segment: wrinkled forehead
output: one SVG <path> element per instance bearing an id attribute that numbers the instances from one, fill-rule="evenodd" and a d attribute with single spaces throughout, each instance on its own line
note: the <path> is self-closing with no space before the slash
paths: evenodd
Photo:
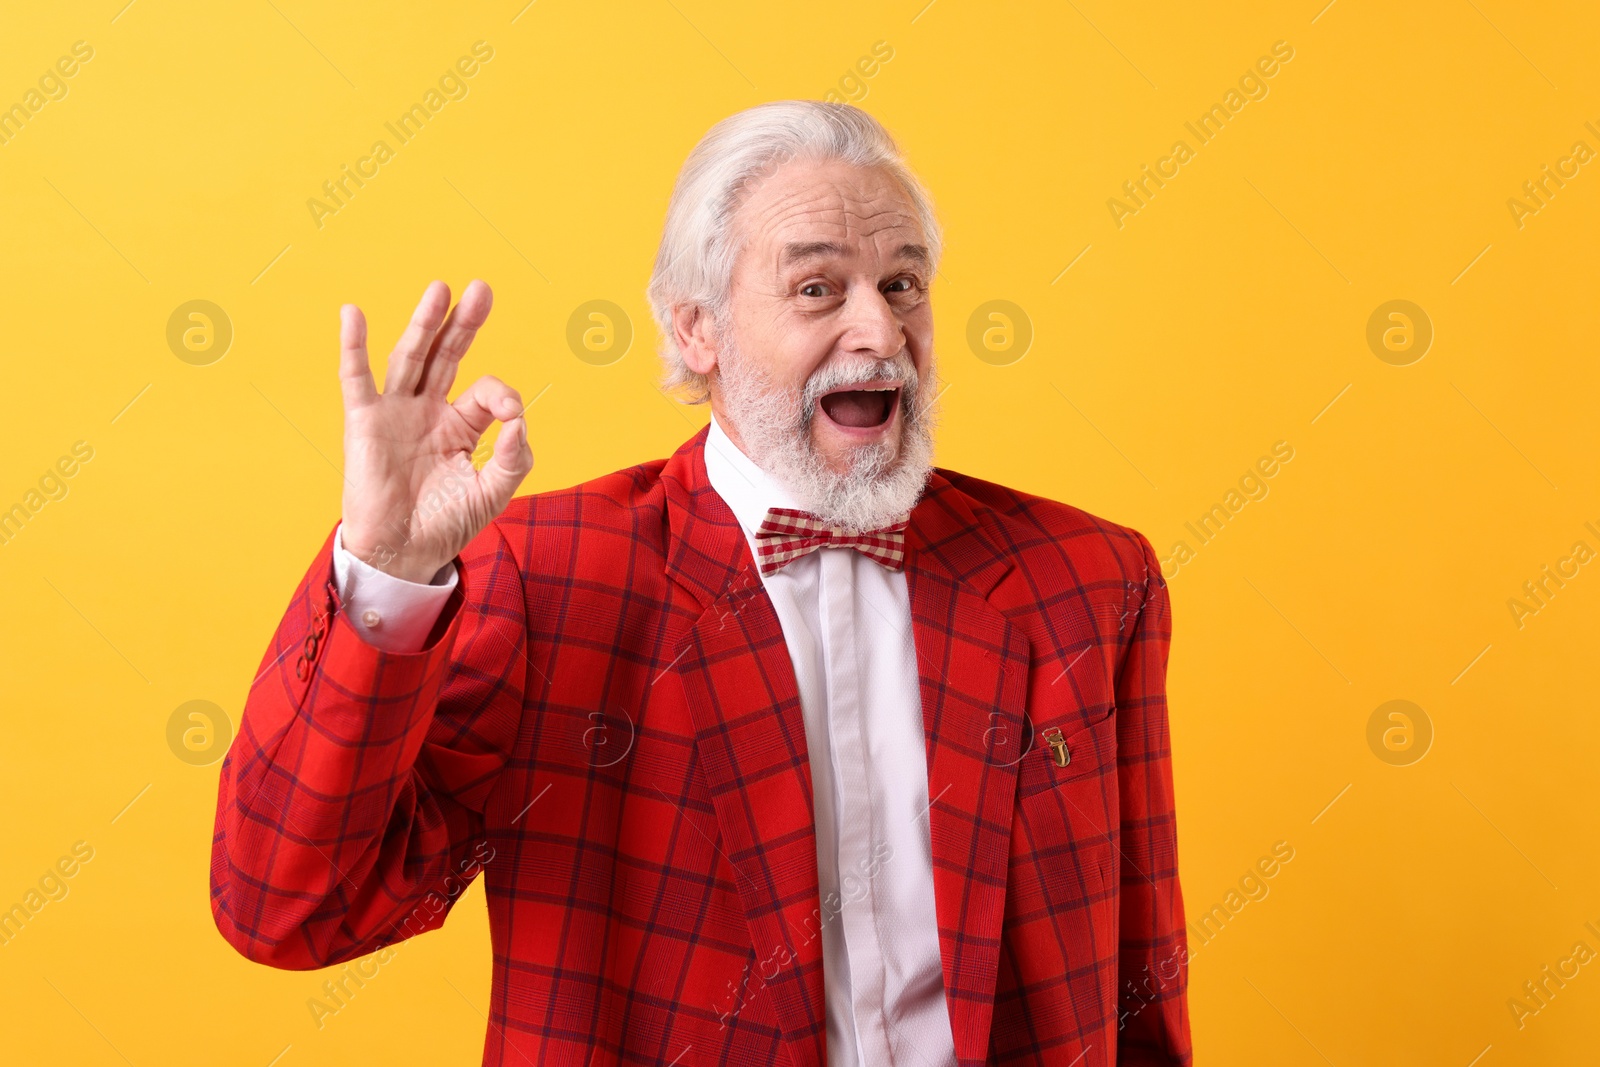
<path id="1" fill-rule="evenodd" d="M 799 260 L 826 257 L 880 261 L 895 258 L 927 259 L 927 242 L 911 199 L 893 175 L 880 168 L 866 168 L 838 162 L 791 161 L 757 183 L 734 214 L 733 232 L 741 253 L 741 265 L 764 271 L 782 270 Z"/>

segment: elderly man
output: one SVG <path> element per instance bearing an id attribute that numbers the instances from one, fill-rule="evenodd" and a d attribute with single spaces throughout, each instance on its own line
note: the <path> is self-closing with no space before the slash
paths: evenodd
<path id="1" fill-rule="evenodd" d="M 567 490 L 511 498 L 532 464 L 519 393 L 489 376 L 447 400 L 460 361 L 491 309 L 489 288 L 473 281 L 452 311 L 446 286 L 429 286 L 375 389 L 359 309 L 343 308 L 340 372 L 346 414 L 344 515 L 325 540 L 267 650 L 221 776 L 211 876 L 213 913 L 221 934 L 247 958 L 283 968 L 327 968 L 436 927 L 473 877 L 484 876 L 495 963 L 484 1063 L 863 1064 L 1189 1064 L 1185 949 L 1164 690 L 1171 614 L 1157 560 L 1143 535 L 1067 506 L 931 466 L 935 381 L 929 289 L 941 238 L 929 200 L 882 127 L 852 106 L 793 101 L 759 106 L 720 122 L 689 155 L 672 196 L 650 291 L 673 387 L 711 407 L 711 423 L 672 454 Z M 492 456 L 476 470 L 470 454 L 498 419 Z"/>

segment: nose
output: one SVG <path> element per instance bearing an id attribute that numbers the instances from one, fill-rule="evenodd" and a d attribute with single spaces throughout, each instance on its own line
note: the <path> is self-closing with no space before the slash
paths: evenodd
<path id="1" fill-rule="evenodd" d="M 844 309 L 845 330 L 839 346 L 848 353 L 880 359 L 890 359 L 898 355 L 905 347 L 905 334 L 894 309 L 878 289 L 871 285 L 853 286 Z"/>

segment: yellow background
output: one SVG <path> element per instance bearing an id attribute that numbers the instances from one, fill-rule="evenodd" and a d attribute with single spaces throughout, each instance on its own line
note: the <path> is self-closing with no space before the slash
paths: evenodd
<path id="1" fill-rule="evenodd" d="M 0 41 L 0 106 L 18 100 L 79 39 L 95 54 L 0 152 L 6 416 L 0 423 L 0 509 L 20 501 L 79 439 L 95 455 L 0 553 L 3 604 L 0 908 L 9 908 L 79 839 L 95 855 L 0 953 L 0 1060 L 14 1064 L 478 1063 L 491 967 L 481 887 L 474 886 L 443 930 L 409 943 L 320 1030 L 306 1006 L 329 974 L 277 972 L 244 962 L 217 936 L 208 909 L 207 870 L 218 767 L 182 763 L 165 740 L 173 709 L 201 698 L 236 716 L 277 616 L 340 509 L 341 410 L 335 374 L 337 305 L 361 303 L 385 353 L 428 279 L 490 281 L 497 307 L 462 374 L 496 373 L 532 396 L 533 491 L 563 486 L 672 450 L 707 417 L 661 397 L 644 288 L 674 172 L 713 121 L 760 100 L 824 96 L 881 40 L 894 54 L 852 93 L 894 131 L 938 201 L 948 246 L 935 297 L 944 395 L 940 463 L 1070 502 L 1145 532 L 1163 555 L 1277 440 L 1295 456 L 1171 581 L 1176 631 L 1170 681 L 1183 888 L 1192 917 L 1218 904 L 1279 840 L 1295 855 L 1192 961 L 1193 1032 L 1201 1064 L 1572 1064 L 1594 1062 L 1600 965 L 1589 964 L 1519 1029 L 1506 1002 L 1600 927 L 1594 676 L 1600 565 L 1590 563 L 1519 629 L 1506 602 L 1600 523 L 1594 398 L 1599 164 L 1591 163 L 1520 229 L 1505 202 L 1600 124 L 1599 20 L 1591 4 L 1467 0 L 1429 3 L 993 4 L 962 0 L 774 5 L 683 0 L 397 4 L 105 2 L 8 5 Z M 320 230 L 305 204 L 480 39 L 493 59 Z M 1116 227 L 1105 202 L 1159 157 L 1278 40 L 1295 56 L 1139 213 Z M 605 367 L 579 360 L 565 343 L 568 314 L 593 299 L 614 300 L 633 318 L 632 349 Z M 1393 298 L 1425 308 L 1436 337 L 1419 363 L 1389 366 L 1366 346 L 1368 315 Z M 192 298 L 225 308 L 235 336 L 224 359 L 194 367 L 168 350 L 167 317 Z M 980 361 L 965 341 L 973 309 L 997 298 L 1024 308 L 1035 334 L 1026 356 L 1003 367 Z M 1421 762 L 1392 767 L 1367 747 L 1368 717 L 1392 698 L 1420 705 L 1436 736 Z"/>

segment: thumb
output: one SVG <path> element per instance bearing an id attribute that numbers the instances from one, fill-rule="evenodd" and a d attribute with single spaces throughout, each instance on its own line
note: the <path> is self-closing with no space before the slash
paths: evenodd
<path id="1" fill-rule="evenodd" d="M 526 435 L 526 422 L 524 417 L 519 416 L 502 424 L 495 439 L 492 456 L 478 474 L 495 506 L 496 514 L 505 507 L 533 465 L 533 456 Z"/>

